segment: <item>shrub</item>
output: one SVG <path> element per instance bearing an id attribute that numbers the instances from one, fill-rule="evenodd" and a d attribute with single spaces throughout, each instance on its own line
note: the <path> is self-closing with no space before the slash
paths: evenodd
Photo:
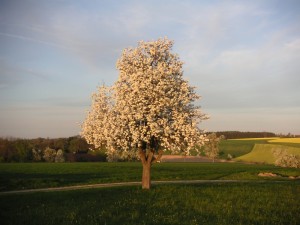
<path id="1" fill-rule="evenodd" d="M 42 151 L 38 149 L 39 150 L 33 149 L 32 148 L 33 161 L 38 162 L 42 160 Z"/>
<path id="2" fill-rule="evenodd" d="M 56 153 L 55 149 L 52 149 L 48 147 L 44 150 L 44 154 L 43 157 L 46 162 L 53 162 L 55 161 Z"/>
<path id="3" fill-rule="evenodd" d="M 60 149 L 59 149 L 56 154 L 55 158 L 55 162 L 62 163 L 60 162 L 65 162 L 64 154 L 62 150 Z"/>
<path id="4" fill-rule="evenodd" d="M 300 168 L 300 157 L 297 155 L 292 154 L 288 154 L 286 150 L 275 150 L 273 153 L 276 158 L 275 165 L 283 167 L 289 167 Z"/>

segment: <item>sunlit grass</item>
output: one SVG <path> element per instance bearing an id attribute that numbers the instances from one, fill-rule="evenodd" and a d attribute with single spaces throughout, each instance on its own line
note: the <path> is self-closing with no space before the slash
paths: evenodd
<path id="1" fill-rule="evenodd" d="M 267 140 L 269 139 L 248 139 L 250 140 L 244 139 L 239 139 L 237 140 L 231 139 L 227 140 L 222 140 L 219 146 L 220 152 L 220 158 L 226 159 L 228 156 L 228 154 L 235 158 L 246 154 L 252 151 L 253 148 L 256 143 L 268 143 Z"/>
<path id="2" fill-rule="evenodd" d="M 219 148 L 220 150 L 220 158 L 227 159 L 228 155 L 229 154 L 235 158 L 238 157 L 242 156 L 251 152 L 255 145 L 256 144 L 271 144 L 276 145 L 293 147 L 300 148 L 300 143 L 296 143 L 296 141 L 292 142 L 288 142 L 288 141 L 284 142 L 278 141 L 280 140 L 284 140 L 287 138 L 278 138 L 274 137 L 276 138 L 253 138 L 237 139 L 233 139 L 225 140 L 221 141 Z"/>
<path id="3" fill-rule="evenodd" d="M 278 139 L 270 140 L 267 142 L 274 143 L 300 143 L 300 138 L 282 138 Z"/>
<path id="4" fill-rule="evenodd" d="M 233 139 L 228 139 L 231 140 L 246 140 L 244 141 L 251 140 L 268 140 L 266 141 L 271 140 L 281 139 L 278 137 L 268 137 L 264 138 L 247 138 Z"/>
<path id="5" fill-rule="evenodd" d="M 287 152 L 289 154 L 300 155 L 300 148 L 285 146 L 281 145 L 267 144 L 256 144 L 251 152 L 245 155 L 239 157 L 234 160 L 238 160 L 249 162 L 254 162 L 263 163 L 274 164 L 276 159 L 274 155 L 274 151 L 278 150 L 282 150 Z"/>

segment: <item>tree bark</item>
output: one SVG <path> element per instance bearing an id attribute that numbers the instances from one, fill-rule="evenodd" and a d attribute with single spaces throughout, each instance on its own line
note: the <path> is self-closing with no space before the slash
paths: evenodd
<path id="1" fill-rule="evenodd" d="M 144 164 L 143 165 L 142 181 L 142 189 L 150 189 L 151 185 L 151 164 L 146 163 Z"/>
<path id="2" fill-rule="evenodd" d="M 157 160 L 154 156 L 154 151 L 149 151 L 147 155 L 146 154 L 141 148 L 139 151 L 139 153 L 143 168 L 142 177 L 142 189 L 150 189 L 151 187 L 151 165 L 157 161 Z M 161 151 L 158 158 L 160 159 L 162 154 L 162 151 Z"/>

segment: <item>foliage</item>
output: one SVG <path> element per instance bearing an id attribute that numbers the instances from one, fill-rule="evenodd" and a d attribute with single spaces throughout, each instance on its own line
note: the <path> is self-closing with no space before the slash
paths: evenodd
<path id="1" fill-rule="evenodd" d="M 222 139 L 224 139 L 224 136 L 222 135 L 218 137 L 217 137 L 216 133 L 212 133 L 208 135 L 207 135 L 204 148 L 205 155 L 213 160 L 219 156 L 219 144 Z"/>
<path id="2" fill-rule="evenodd" d="M 56 152 L 55 161 L 56 162 L 60 162 L 58 163 L 65 162 L 65 159 L 63 151 L 60 149 Z"/>
<path id="3" fill-rule="evenodd" d="M 288 154 L 287 150 L 281 150 L 283 149 L 277 150 L 279 149 L 275 150 L 274 149 L 273 153 L 276 158 L 275 165 L 283 167 L 289 167 L 300 168 L 300 148 L 299 151 L 299 155 L 289 154 Z"/>
<path id="4" fill-rule="evenodd" d="M 23 162 L 33 161 L 32 160 L 33 155 L 32 157 L 31 145 L 27 142 L 23 140 L 17 140 L 14 145 L 15 148 L 18 156 L 18 161 Z"/>
<path id="5" fill-rule="evenodd" d="M 38 162 L 43 161 L 44 150 L 48 147 L 52 149 L 58 150 L 61 149 L 65 153 L 71 152 L 75 152 L 75 154 L 80 153 L 87 153 L 89 149 L 89 146 L 84 139 L 79 136 L 73 136 L 75 137 L 64 138 L 60 138 L 52 139 L 46 138 L 26 139 L 0 138 L 0 162 L 32 162 L 30 161 Z"/>
<path id="6" fill-rule="evenodd" d="M 42 154 L 43 154 L 41 150 L 37 149 L 39 150 L 37 150 L 33 148 L 32 151 L 33 157 L 33 161 L 36 162 L 40 162 L 42 159 Z"/>
<path id="7" fill-rule="evenodd" d="M 56 154 L 56 150 L 54 149 L 50 149 L 52 148 L 48 147 L 44 150 L 43 159 L 47 162 L 54 162 L 55 160 Z"/>
<path id="8" fill-rule="evenodd" d="M 245 225 L 260 224 L 276 225 L 281 224 L 289 224 L 294 225 L 299 224 L 300 217 L 299 212 L 300 185 L 294 182 L 266 183 L 248 182 L 246 183 L 210 184 L 184 185 L 162 185 L 154 186 L 152 192 L 146 192 L 136 187 L 119 187 L 88 190 L 66 191 L 51 193 L 24 194 L 0 196 L 0 204 L 3 210 L 0 211 L 1 225 L 12 224 L 16 225 L 27 224 L 35 225 L 40 224 L 47 225 L 66 224 L 64 225 L 83 224 L 95 225 L 100 224 L 122 224 L 126 225 L 145 224 L 167 224 L 182 225 L 215 224 L 230 225 L 241 224 Z"/>
<path id="9" fill-rule="evenodd" d="M 68 151 L 74 153 L 85 153 L 87 152 L 89 147 L 86 141 L 82 138 L 72 138 L 69 142 L 69 144 Z"/>
<path id="10" fill-rule="evenodd" d="M 271 132 L 250 132 L 232 131 L 220 131 L 216 132 L 217 136 L 221 136 L 221 135 L 225 136 L 226 139 L 231 139 L 248 138 L 263 138 L 272 137 L 276 137 L 276 134 Z"/>
<path id="11" fill-rule="evenodd" d="M 148 42 L 141 41 L 136 48 L 128 48 L 124 50 L 120 58 L 117 62 L 117 68 L 119 71 L 119 78 L 111 88 L 103 86 L 98 88 L 98 92 L 93 95 L 91 108 L 82 126 L 82 135 L 88 142 L 98 148 L 106 147 L 109 160 L 114 160 L 118 154 L 123 158 L 130 158 L 134 159 L 139 155 L 143 166 L 142 187 L 150 189 L 150 171 L 151 165 L 159 160 L 163 151 L 169 150 L 173 153 L 182 153 L 189 155 L 192 148 L 203 145 L 203 133 L 198 126 L 200 122 L 207 117 L 201 112 L 200 107 L 194 104 L 200 97 L 195 93 L 195 88 L 190 86 L 187 81 L 183 79 L 182 63 L 177 55 L 171 52 L 173 42 L 166 38 Z M 156 152 L 159 156 L 154 156 Z"/>
<path id="12" fill-rule="evenodd" d="M 137 146 L 142 148 L 145 151 L 161 148 L 165 150 L 168 149 L 176 153 L 183 151 L 187 154 L 197 144 L 202 144 L 203 138 L 197 124 L 206 117 L 193 102 L 199 98 L 194 89 L 182 77 L 182 63 L 176 54 L 171 53 L 173 42 L 165 38 L 150 42 L 139 42 L 138 47 L 125 49 L 117 63 L 117 68 L 120 72 L 118 81 L 110 88 L 103 86 L 98 88 L 98 93 L 93 94 L 93 100 L 91 108 L 82 126 L 82 136 L 86 139 L 88 143 L 93 144 L 96 148 L 106 146 L 108 153 L 114 154 L 119 152 L 123 155 L 127 155 L 129 151 L 137 151 Z"/>

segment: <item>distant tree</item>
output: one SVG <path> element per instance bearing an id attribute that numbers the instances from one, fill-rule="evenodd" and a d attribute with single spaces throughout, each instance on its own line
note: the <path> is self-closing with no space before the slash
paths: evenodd
<path id="1" fill-rule="evenodd" d="M 47 147 L 44 151 L 43 157 L 46 162 L 54 162 L 55 160 L 56 154 L 56 150 L 49 147 Z"/>
<path id="2" fill-rule="evenodd" d="M 5 162 L 9 162 L 18 161 L 17 152 L 14 145 L 13 146 L 13 142 L 7 139 L 4 139 L 0 138 L 0 157 L 1 161 Z"/>
<path id="3" fill-rule="evenodd" d="M 27 162 L 32 161 L 33 156 L 32 155 L 32 146 L 31 146 L 29 141 L 27 140 L 21 139 L 17 139 L 19 140 L 14 141 L 14 145 L 17 152 L 17 157 L 19 162 Z"/>
<path id="4" fill-rule="evenodd" d="M 88 143 L 87 143 L 85 139 L 81 138 L 83 137 L 75 136 L 77 137 L 72 137 L 69 143 L 68 150 L 69 152 L 74 153 L 87 153 L 89 149 Z"/>
<path id="5" fill-rule="evenodd" d="M 219 155 L 219 144 L 222 139 L 224 139 L 224 136 L 222 135 L 219 137 L 217 137 L 216 133 L 212 133 L 208 135 L 207 135 L 204 147 L 204 151 L 205 155 L 213 160 L 214 163 L 215 157 L 216 159 Z"/>
<path id="6" fill-rule="evenodd" d="M 43 156 L 42 158 L 43 152 L 39 149 L 34 149 L 33 147 L 32 151 L 33 157 L 33 161 L 38 162 L 42 161 L 42 160 Z"/>
<path id="7" fill-rule="evenodd" d="M 59 149 L 56 154 L 55 158 L 55 162 L 62 163 L 60 162 L 65 162 L 65 159 L 63 151 L 60 149 Z"/>
<path id="8" fill-rule="evenodd" d="M 292 154 L 288 154 L 286 150 L 274 150 L 273 153 L 276 158 L 275 162 L 274 164 L 278 166 L 285 167 L 289 167 L 300 168 L 300 157 L 297 155 Z"/>
<path id="9" fill-rule="evenodd" d="M 54 139 L 54 148 L 57 150 L 61 149 L 62 151 L 66 151 L 67 149 L 67 139 L 65 138 L 57 138 L 59 139 Z"/>
<path id="10" fill-rule="evenodd" d="M 119 71 L 119 77 L 116 83 L 110 88 L 103 86 L 98 89 L 98 93 L 94 94 L 91 108 L 82 126 L 82 136 L 86 139 L 89 144 L 93 144 L 97 148 L 106 147 L 108 156 L 116 154 L 125 157 L 138 155 L 142 163 L 143 168 L 142 179 L 142 189 L 150 189 L 150 177 L 151 165 L 159 160 L 164 150 L 168 150 L 174 153 L 183 153 L 188 155 L 193 148 L 194 150 L 196 145 L 203 145 L 203 133 L 198 126 L 206 117 L 195 103 L 200 97 L 195 92 L 195 88 L 190 86 L 187 81 L 183 79 L 182 63 L 177 55 L 170 51 L 174 43 L 166 38 L 155 41 L 145 42 L 141 41 L 136 48 L 131 48 L 125 49 L 117 63 L 117 68 Z"/>

